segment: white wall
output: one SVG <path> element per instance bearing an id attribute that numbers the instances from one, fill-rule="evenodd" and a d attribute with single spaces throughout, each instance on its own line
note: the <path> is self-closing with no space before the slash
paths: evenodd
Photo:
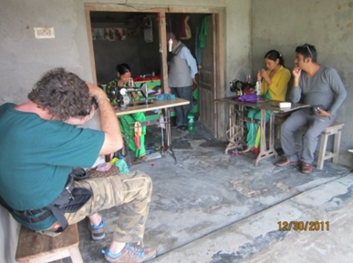
<path id="1" fill-rule="evenodd" d="M 0 100 L 0 105 L 6 101 L 11 101 L 17 103 L 21 102 L 25 100 L 28 92 L 43 73 L 48 70 L 54 67 L 63 66 L 88 80 L 92 80 L 91 73 L 90 62 L 83 7 L 82 1 L 70 1 L 66 0 L 62 1 L 45 1 L 35 0 L 31 1 L 17 0 L 13 1 L 9 0 L 2 0 L 0 12 L 0 22 L 1 28 L 0 35 L 1 39 L 0 46 L 1 61 L 0 68 L 1 75 Z M 44 27 L 42 26 L 54 27 L 56 39 L 47 39 L 39 40 L 34 38 L 34 34 L 33 27 Z"/>

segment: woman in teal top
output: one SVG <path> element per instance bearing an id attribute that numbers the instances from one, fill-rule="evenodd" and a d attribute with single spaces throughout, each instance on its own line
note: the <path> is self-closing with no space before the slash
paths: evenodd
<path id="1" fill-rule="evenodd" d="M 129 148 L 135 153 L 136 158 L 146 160 L 145 139 L 146 130 L 146 126 L 139 126 L 138 123 L 146 120 L 145 114 L 141 112 L 120 116 L 119 119 L 121 130 Z M 116 65 L 117 77 L 108 84 L 105 91 L 109 94 L 112 94 L 112 91 L 119 91 L 121 87 L 127 86 L 131 78 L 131 70 L 129 65 L 125 63 Z M 134 92 L 130 93 L 134 99 L 138 99 L 138 95 Z M 135 123 L 135 128 L 131 129 L 131 124 Z"/>
<path id="2" fill-rule="evenodd" d="M 260 69 L 257 74 L 257 81 L 261 81 L 261 95 L 264 99 L 281 101 L 285 101 L 286 94 L 288 86 L 288 83 L 291 77 L 291 73 L 288 69 L 284 67 L 284 60 L 282 55 L 276 50 L 269 50 L 264 57 L 265 64 L 268 70 Z M 243 152 L 255 151 L 256 155 L 258 151 L 258 147 L 260 139 L 260 129 L 258 123 L 249 123 L 249 121 L 246 125 L 248 130 L 247 139 L 247 148 Z M 255 108 L 249 110 L 248 117 L 252 119 L 260 120 L 261 116 L 261 112 L 260 109 Z M 268 121 L 270 116 L 270 111 L 266 111 L 266 121 Z"/>

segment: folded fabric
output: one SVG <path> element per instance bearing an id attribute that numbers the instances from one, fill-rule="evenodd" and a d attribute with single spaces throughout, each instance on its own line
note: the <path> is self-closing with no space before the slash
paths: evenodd
<path id="1" fill-rule="evenodd" d="M 115 157 L 113 158 L 108 162 L 112 165 L 115 165 L 116 162 L 120 160 L 119 158 Z"/>
<path id="2" fill-rule="evenodd" d="M 134 129 L 135 133 L 133 134 L 135 134 L 134 139 L 135 144 L 137 149 L 140 149 L 140 137 L 142 134 L 141 128 L 141 124 L 139 122 L 135 122 L 135 126 Z"/>
<path id="3" fill-rule="evenodd" d="M 255 102 L 259 100 L 258 99 L 259 97 L 255 94 L 248 94 L 238 97 L 238 100 L 241 101 Z"/>
<path id="4" fill-rule="evenodd" d="M 116 168 L 117 166 L 121 174 L 124 174 L 129 172 L 129 168 L 126 162 L 124 161 L 126 160 L 120 160 L 115 163 Z"/>
<path id="5" fill-rule="evenodd" d="M 173 94 L 161 94 L 159 95 L 158 95 L 155 97 L 157 101 L 158 100 L 173 100 L 175 99 L 175 95 Z"/>
<path id="6" fill-rule="evenodd" d="M 97 166 L 96 170 L 98 171 L 105 172 L 109 170 L 112 166 L 112 164 L 108 162 L 104 162 L 106 163 L 102 163 Z"/>

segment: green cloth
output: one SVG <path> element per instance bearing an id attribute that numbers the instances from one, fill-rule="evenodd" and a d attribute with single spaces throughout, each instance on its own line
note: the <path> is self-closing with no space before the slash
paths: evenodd
<path id="1" fill-rule="evenodd" d="M 246 125 L 248 131 L 246 140 L 247 142 L 247 146 L 250 147 L 254 147 L 252 146 L 258 147 L 258 144 L 260 140 L 259 136 L 261 134 L 259 125 L 257 123 L 253 123 L 247 122 Z M 251 108 L 248 112 L 248 117 L 259 121 L 261 120 L 261 109 L 255 108 Z M 266 99 L 271 100 L 271 95 L 269 91 L 268 90 L 263 98 Z M 268 121 L 270 117 L 271 111 L 267 110 L 266 111 L 266 122 Z"/>
<path id="2" fill-rule="evenodd" d="M 200 48 L 205 48 L 207 44 L 208 25 L 208 15 L 202 18 L 200 31 L 199 36 L 199 44 Z"/>
<path id="3" fill-rule="evenodd" d="M 256 142 L 258 128 L 260 131 L 260 128 L 258 124 L 257 123 L 253 123 L 247 122 L 246 125 L 248 131 L 246 140 L 247 142 L 247 146 L 250 147 L 254 146 L 257 147 Z M 261 119 L 261 110 L 256 108 L 251 108 L 248 113 L 248 117 L 252 119 L 259 120 Z M 271 111 L 267 110 L 266 111 L 266 122 L 268 121 L 270 117 Z M 258 140 L 259 142 L 259 137 Z"/>
<path id="4" fill-rule="evenodd" d="M 144 113 L 140 112 L 137 113 L 135 113 L 128 115 L 124 115 L 119 117 L 119 121 L 121 130 L 125 140 L 128 144 L 128 147 L 134 152 L 136 157 L 139 158 L 145 155 L 146 153 L 145 146 L 145 142 L 146 126 L 141 126 L 141 134 L 142 135 L 138 136 L 139 142 L 139 146 L 138 148 L 135 142 L 135 134 L 134 123 L 137 122 L 141 122 L 146 120 L 146 117 Z"/>
<path id="5" fill-rule="evenodd" d="M 127 163 L 126 164 L 125 160 L 121 160 L 123 159 L 119 160 L 115 163 L 116 168 L 117 166 L 120 172 L 120 174 L 124 174 L 129 172 L 129 169 Z"/>
<path id="6" fill-rule="evenodd" d="M 10 207 L 17 210 L 40 209 L 50 204 L 62 192 L 72 167 L 89 167 L 94 164 L 98 156 L 104 141 L 104 134 L 102 131 L 87 129 L 81 129 L 60 121 L 50 121 L 40 118 L 37 114 L 18 111 L 13 109 L 15 105 L 11 103 L 6 103 L 0 107 L 0 195 Z M 34 230 L 41 230 L 49 227 L 57 220 L 53 217 L 44 221 L 32 224 L 16 219 L 23 225 Z"/>

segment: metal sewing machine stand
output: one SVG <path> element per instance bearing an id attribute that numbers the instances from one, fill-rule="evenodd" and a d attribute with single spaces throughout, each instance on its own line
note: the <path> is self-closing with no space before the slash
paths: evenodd
<path id="1" fill-rule="evenodd" d="M 227 154 L 229 150 L 231 150 L 239 148 L 243 148 L 243 145 L 247 143 L 245 142 L 244 137 L 244 132 L 245 134 L 244 128 L 243 111 L 243 107 L 240 107 L 239 110 L 235 109 L 234 105 L 230 104 L 229 107 L 229 120 L 228 129 L 226 132 L 227 137 L 229 142 L 225 150 L 225 154 Z"/>
<path id="2" fill-rule="evenodd" d="M 146 126 L 156 125 L 161 128 L 161 148 L 162 152 L 168 152 L 173 158 L 175 162 L 175 164 L 177 164 L 177 160 L 173 151 L 171 143 L 171 131 L 170 116 L 170 112 L 169 108 L 165 108 L 167 109 L 164 109 L 164 116 L 162 113 L 159 118 L 159 119 L 143 121 L 139 122 L 141 126 Z M 130 127 L 130 129 L 135 129 L 135 122 L 131 123 L 129 123 Z"/>

